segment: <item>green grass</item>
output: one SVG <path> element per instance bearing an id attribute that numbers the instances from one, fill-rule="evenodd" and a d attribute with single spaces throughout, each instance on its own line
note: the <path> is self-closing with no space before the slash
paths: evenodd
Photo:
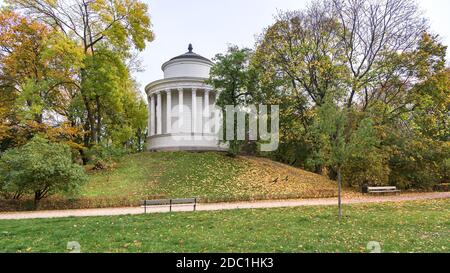
<path id="1" fill-rule="evenodd" d="M 366 246 L 369 241 L 380 241 L 383 252 L 448 252 L 450 239 L 450 200 L 429 201 L 382 204 L 353 205 L 344 207 L 345 217 L 341 223 L 337 220 L 335 207 L 313 207 L 203 212 L 152 214 L 132 216 L 98 217 L 0 221 L 0 252 L 65 252 L 68 241 L 76 241 L 80 243 L 82 252 L 367 252 Z"/>
<path id="2" fill-rule="evenodd" d="M 114 200 L 121 206 L 120 200 L 125 200 L 129 203 L 136 204 L 146 198 L 176 198 L 197 197 L 202 202 L 213 202 L 242 200 L 296 198 L 327 197 L 334 196 L 336 186 L 325 177 L 310 173 L 267 160 L 255 158 L 231 158 L 221 153 L 213 153 L 164 152 L 166 153 L 143 153 L 125 156 L 119 159 L 115 167 L 111 170 L 96 172 L 91 172 L 89 183 L 83 189 L 80 196 L 94 201 L 106 198 L 113 200 L 109 206 L 115 205 Z M 277 178 L 280 180 L 277 184 L 270 182 Z M 289 182 L 281 181 L 287 176 L 289 177 Z"/>
<path id="3" fill-rule="evenodd" d="M 227 195 L 226 188 L 245 166 L 238 160 L 216 153 L 197 153 L 175 152 L 168 152 L 164 153 L 142 153 L 123 157 L 119 159 L 117 167 L 113 170 L 93 173 L 89 182 L 82 192 L 82 196 L 89 197 L 124 197 L 138 201 L 148 197 L 168 197 L 172 198 L 191 197 L 206 197 L 217 199 Z"/>

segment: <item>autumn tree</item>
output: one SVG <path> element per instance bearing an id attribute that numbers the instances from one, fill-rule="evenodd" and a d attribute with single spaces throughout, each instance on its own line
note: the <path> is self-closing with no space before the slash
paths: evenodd
<path id="1" fill-rule="evenodd" d="M 308 155 L 312 152 L 310 142 L 307 138 L 314 116 L 314 107 L 321 105 L 326 95 L 334 90 L 345 84 L 348 72 L 344 63 L 345 58 L 339 37 L 340 26 L 332 11 L 330 4 L 318 2 L 302 11 L 291 11 L 279 13 L 274 24 L 268 27 L 258 38 L 255 53 L 252 57 L 252 64 L 258 72 L 259 88 L 255 96 L 259 103 L 280 105 L 280 146 L 278 151 L 272 153 L 275 159 L 302 167 L 308 167 L 305 163 Z M 321 173 L 322 167 L 318 165 L 311 170 Z"/>
<path id="2" fill-rule="evenodd" d="M 0 87 L 1 91 L 0 100 L 3 118 L 1 122 L 4 129 L 0 138 L 2 142 L 2 149 L 6 149 L 12 145 L 22 143 L 32 136 L 34 132 L 46 133 L 53 129 L 57 116 L 63 116 L 69 104 L 68 99 L 68 93 L 77 86 L 74 80 L 76 70 L 82 66 L 81 53 L 73 42 L 41 23 L 26 18 L 10 10 L 1 10 L 0 15 Z M 69 141 L 76 132 L 76 128 L 64 125 L 60 128 L 68 128 L 66 132 L 60 130 L 61 134 L 67 136 Z"/>
<path id="3" fill-rule="evenodd" d="M 369 106 L 377 103 L 381 100 L 398 102 L 398 107 L 392 109 L 388 114 L 397 115 L 404 112 L 409 102 L 404 100 L 404 94 L 409 91 L 412 84 L 418 79 L 415 73 L 418 65 L 413 59 L 423 34 L 428 28 L 415 2 L 406 0 L 354 1 L 329 0 L 331 1 L 314 1 L 303 11 L 297 11 L 280 13 L 275 24 L 266 29 L 258 41 L 254 62 L 261 67 L 262 78 L 267 84 L 277 83 L 283 87 L 287 96 L 291 96 L 293 101 L 297 102 L 296 108 L 304 124 L 310 123 L 307 118 L 308 108 L 320 105 L 329 90 L 344 90 L 346 94 L 343 99 L 349 108 L 355 106 L 367 110 Z"/>
<path id="4" fill-rule="evenodd" d="M 151 25 L 147 5 L 137 0 L 101 1 L 79 0 L 68 1 L 54 0 L 8 0 L 10 5 L 23 11 L 29 16 L 44 23 L 81 46 L 83 51 L 85 63 L 91 62 L 90 58 L 95 58 L 97 51 L 106 45 L 112 50 L 120 54 L 122 59 L 130 59 L 134 50 L 144 50 L 147 41 L 153 41 L 153 34 L 150 28 Z M 90 84 L 85 83 L 91 75 L 82 67 L 78 72 L 77 83 L 82 103 L 84 108 L 83 127 L 86 132 L 84 142 L 89 146 L 100 141 L 101 137 L 103 114 L 101 94 L 92 94 L 91 89 L 87 88 Z M 96 90 L 103 92 L 100 85 Z"/>
<path id="5" fill-rule="evenodd" d="M 315 157 L 318 141 L 311 135 L 317 119 L 317 113 L 327 96 L 332 97 L 337 108 L 347 115 L 346 122 L 345 139 L 349 140 L 358 129 L 362 121 L 368 118 L 372 120 L 376 137 L 381 139 L 379 153 L 367 153 L 360 157 L 348 157 L 341 170 L 344 177 L 352 180 L 348 184 L 359 185 L 365 181 L 373 184 L 396 184 L 397 179 L 391 179 L 400 164 L 393 164 L 404 159 L 391 160 L 395 152 L 399 150 L 406 155 L 405 146 L 395 140 L 394 135 L 406 136 L 410 139 L 420 139 L 422 134 L 434 135 L 427 147 L 435 147 L 433 156 L 429 155 L 430 161 L 438 164 L 442 154 L 437 147 L 442 147 L 448 138 L 448 130 L 445 125 L 448 114 L 448 102 L 445 75 L 445 57 L 446 47 L 439 42 L 439 37 L 430 33 L 426 22 L 415 2 L 403 0 L 377 0 L 373 1 L 353 0 L 314 1 L 304 10 L 279 13 L 274 24 L 265 29 L 257 42 L 256 49 L 251 62 L 257 71 L 259 87 L 254 96 L 261 103 L 280 104 L 280 150 L 271 154 L 277 159 L 319 172 L 325 168 L 324 161 L 310 159 Z M 328 164 L 329 175 L 334 180 L 337 176 L 337 170 Z M 370 168 L 361 165 L 362 157 Z M 434 172 L 431 167 L 427 173 Z"/>
<path id="6" fill-rule="evenodd" d="M 343 54 L 338 35 L 340 31 L 340 27 L 333 15 L 329 5 L 318 3 L 313 5 L 305 11 L 282 12 L 278 14 L 276 23 L 265 30 L 263 34 L 259 37 L 253 63 L 260 68 L 263 80 L 268 84 L 275 79 L 284 86 L 284 94 L 297 101 L 300 109 L 313 105 L 321 105 L 329 89 L 338 84 L 338 80 L 346 76 L 343 64 Z"/>
<path id="7" fill-rule="evenodd" d="M 416 3 L 408 0 L 383 0 L 375 1 L 353 0 L 332 0 L 332 9 L 340 23 L 342 31 L 339 32 L 345 57 L 345 62 L 351 73 L 346 99 L 347 107 L 351 107 L 355 101 L 362 102 L 366 109 L 372 100 L 381 94 L 395 96 L 395 90 L 386 90 L 383 86 L 393 80 L 399 79 L 401 84 L 405 86 L 412 80 L 405 68 L 405 59 L 391 60 L 392 55 L 406 55 L 414 51 L 422 35 L 428 28 L 426 22 L 422 16 Z"/>

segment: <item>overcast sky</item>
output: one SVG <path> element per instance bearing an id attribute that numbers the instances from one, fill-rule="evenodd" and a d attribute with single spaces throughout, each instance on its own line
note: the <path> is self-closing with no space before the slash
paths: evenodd
<path id="1" fill-rule="evenodd" d="M 142 54 L 143 64 L 146 71 L 135 75 L 143 90 L 145 85 L 162 77 L 161 64 L 174 56 L 186 53 L 189 42 L 193 44 L 195 52 L 206 57 L 211 58 L 217 53 L 226 51 L 228 44 L 251 47 L 255 44 L 255 35 L 260 34 L 264 28 L 274 22 L 273 15 L 279 10 L 292 10 L 304 8 L 309 1 L 305 0 L 168 0 L 147 0 L 156 38 L 154 42 L 150 43 Z M 450 0 L 419 0 L 419 4 L 429 19 L 433 31 L 441 35 L 445 45 L 450 45 Z"/>
<path id="2" fill-rule="evenodd" d="M 255 35 L 260 34 L 264 28 L 274 22 L 273 16 L 279 10 L 292 10 L 304 8 L 310 0 L 144 0 L 149 6 L 149 12 L 152 19 L 153 29 L 156 35 L 155 41 L 149 44 L 141 55 L 145 72 L 134 74 L 141 86 L 141 92 L 147 83 L 162 78 L 161 64 L 171 58 L 186 52 L 189 43 L 193 44 L 195 52 L 206 57 L 211 58 L 217 53 L 226 51 L 228 43 L 240 46 L 253 47 L 255 40 Z M 450 0 L 418 0 L 421 7 L 429 19 L 432 30 L 441 35 L 444 43 L 450 46 Z"/>

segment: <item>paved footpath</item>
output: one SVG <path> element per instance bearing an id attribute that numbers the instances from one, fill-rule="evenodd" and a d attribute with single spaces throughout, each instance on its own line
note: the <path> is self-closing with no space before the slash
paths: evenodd
<path id="1" fill-rule="evenodd" d="M 40 211 L 24 212 L 14 212 L 0 213 L 0 220 L 13 219 L 57 218 L 66 217 L 108 216 L 119 215 L 135 215 L 144 213 L 144 207 L 124 207 L 120 208 L 110 208 L 88 209 Z M 268 208 L 293 207 L 308 206 L 322 206 L 335 205 L 337 202 L 337 198 L 325 198 L 321 199 L 275 200 L 247 202 L 220 203 L 198 204 L 197 211 L 211 211 L 224 210 L 245 209 Z M 443 192 L 441 193 L 408 193 L 396 196 L 366 196 L 347 198 L 343 198 L 343 204 L 378 203 L 387 202 L 396 202 L 422 200 L 437 199 L 445 199 L 450 198 L 450 192 Z M 165 206 L 155 206 L 157 207 L 147 208 L 147 213 L 164 213 L 168 212 L 169 208 Z M 192 205 L 187 206 L 172 207 L 173 212 L 192 211 Z"/>

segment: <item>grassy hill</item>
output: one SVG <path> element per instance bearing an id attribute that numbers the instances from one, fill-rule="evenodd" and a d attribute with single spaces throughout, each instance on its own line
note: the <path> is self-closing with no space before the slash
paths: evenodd
<path id="1" fill-rule="evenodd" d="M 344 206 L 344 219 L 338 223 L 336 207 L 332 206 L 242 210 L 152 214 L 133 216 L 94 217 L 23 220 L 0 220 L 0 252 L 67 252 L 67 242 L 76 241 L 80 243 L 82 252 L 264 252 L 368 252 L 367 244 L 371 241 L 380 242 L 382 252 L 449 252 L 449 229 L 450 199 L 414 202 L 377 204 L 364 204 Z"/>
<path id="2" fill-rule="evenodd" d="M 89 171 L 90 181 L 83 187 L 79 196 L 69 200 L 65 197 L 53 197 L 42 201 L 40 209 L 68 208 L 108 207 L 113 206 L 137 206 L 140 200 L 147 198 L 167 198 L 198 197 L 203 202 L 240 201 L 264 199 L 310 198 L 319 197 L 336 197 L 337 191 L 335 183 L 323 176 L 308 172 L 266 159 L 253 157 L 243 157 L 231 158 L 221 153 L 204 153 L 168 152 L 166 153 L 143 153 L 124 156 L 117 161 L 112 169 L 101 171 Z"/>
<path id="3" fill-rule="evenodd" d="M 87 197 L 102 197 L 111 196 L 139 200 L 150 197 L 178 198 L 183 197 L 199 197 L 202 202 L 209 202 L 262 199 L 329 197 L 336 196 L 335 183 L 322 176 L 294 168 L 262 158 L 246 157 L 231 158 L 219 153 L 197 153 L 173 152 L 171 153 L 142 153 L 121 158 L 114 170 L 94 173 L 92 174 L 90 183 L 83 189 L 83 195 Z"/>

